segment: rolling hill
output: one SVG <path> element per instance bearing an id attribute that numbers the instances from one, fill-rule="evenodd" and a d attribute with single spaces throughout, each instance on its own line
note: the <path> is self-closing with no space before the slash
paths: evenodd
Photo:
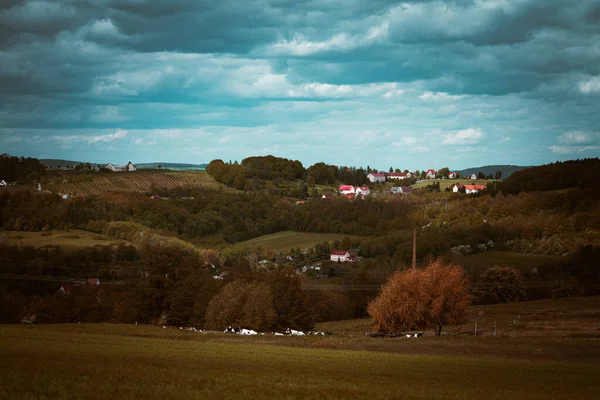
<path id="1" fill-rule="evenodd" d="M 135 172 L 123 172 L 119 173 L 105 172 L 87 172 L 83 173 L 59 170 L 53 170 L 47 172 L 46 181 L 41 185 L 45 189 L 57 193 L 62 193 L 76 196 L 81 195 L 97 195 L 108 192 L 132 192 L 143 193 L 162 188 L 170 189 L 181 188 L 199 188 L 218 189 L 222 187 L 224 191 L 237 192 L 236 189 L 229 188 L 217 182 L 204 171 L 180 171 L 158 170 L 142 170 Z"/>
<path id="2" fill-rule="evenodd" d="M 139 169 L 158 169 L 158 168 L 171 170 L 204 170 L 208 164 L 199 164 L 177 163 L 155 162 L 153 163 L 139 163 L 135 165 Z"/>
<path id="3" fill-rule="evenodd" d="M 461 171 L 458 171 L 462 177 L 470 176 L 472 173 L 477 174 L 481 172 L 486 176 L 490 175 L 495 175 L 497 171 L 502 171 L 502 178 L 505 179 L 507 178 L 515 172 L 522 170 L 533 167 L 531 166 L 502 165 L 487 165 L 489 166 L 474 167 L 465 169 Z"/>

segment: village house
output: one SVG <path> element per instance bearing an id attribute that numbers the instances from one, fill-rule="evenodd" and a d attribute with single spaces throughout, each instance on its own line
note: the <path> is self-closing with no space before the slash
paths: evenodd
<path id="1" fill-rule="evenodd" d="M 386 174 L 384 173 L 371 173 L 367 175 L 367 179 L 369 179 L 369 181 L 373 183 L 378 182 L 385 182 L 386 178 Z"/>
<path id="2" fill-rule="evenodd" d="M 460 176 L 461 175 L 457 172 L 450 172 L 448 176 L 449 179 L 458 179 Z"/>
<path id="3" fill-rule="evenodd" d="M 350 256 L 350 253 L 346 250 L 333 250 L 331 253 L 330 257 L 331 261 L 338 262 L 346 262 Z"/>
<path id="4" fill-rule="evenodd" d="M 338 189 L 339 192 L 344 195 L 351 194 L 355 195 L 355 190 L 354 186 L 350 185 L 340 185 Z"/>
<path id="5" fill-rule="evenodd" d="M 367 186 L 363 186 L 359 187 L 360 186 L 345 185 L 341 185 L 338 189 L 339 193 L 349 198 L 353 198 L 357 195 L 366 196 L 371 195 L 370 190 Z"/>
<path id="6" fill-rule="evenodd" d="M 436 177 L 436 171 L 432 169 L 428 169 L 426 172 L 426 178 L 429 179 L 435 179 Z"/>
<path id="7" fill-rule="evenodd" d="M 464 188 L 465 185 L 461 184 L 458 184 L 454 185 L 454 186 L 452 190 L 455 194 L 456 193 L 460 191 Z"/>
<path id="8" fill-rule="evenodd" d="M 388 180 L 393 180 L 391 179 L 398 180 L 405 179 L 408 177 L 409 177 L 407 173 L 387 173 L 386 176 Z"/>
<path id="9" fill-rule="evenodd" d="M 391 193 L 395 195 L 396 194 L 409 194 L 413 192 L 413 191 L 412 187 L 408 186 L 398 186 L 396 187 L 392 187 L 391 189 Z"/>
<path id="10" fill-rule="evenodd" d="M 124 166 L 120 166 L 110 163 L 107 164 L 103 167 L 113 172 L 133 172 L 137 170 L 136 166 L 129 162 Z"/>
<path id="11" fill-rule="evenodd" d="M 90 285 L 100 285 L 100 280 L 97 278 L 88 278 L 87 280 L 87 284 Z"/>
<path id="12" fill-rule="evenodd" d="M 477 175 L 474 173 L 472 174 L 470 179 L 472 180 L 476 180 L 477 179 Z"/>
<path id="13" fill-rule="evenodd" d="M 355 195 L 362 195 L 363 197 L 366 196 L 370 195 L 370 190 L 368 187 L 364 186 L 360 187 L 355 187 Z"/>
<path id="14" fill-rule="evenodd" d="M 477 193 L 486 189 L 486 185 L 465 185 L 465 193 L 469 194 L 473 193 Z"/>

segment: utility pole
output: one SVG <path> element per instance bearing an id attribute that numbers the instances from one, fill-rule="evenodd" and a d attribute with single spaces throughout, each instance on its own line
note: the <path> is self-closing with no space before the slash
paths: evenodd
<path id="1" fill-rule="evenodd" d="M 416 269 L 416 240 L 417 230 L 418 229 L 414 228 L 413 237 L 413 245 L 412 264 L 412 268 L 415 269 Z"/>

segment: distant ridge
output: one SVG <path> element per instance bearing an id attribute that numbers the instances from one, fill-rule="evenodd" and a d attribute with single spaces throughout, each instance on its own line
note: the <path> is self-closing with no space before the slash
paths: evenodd
<path id="1" fill-rule="evenodd" d="M 534 167 L 532 166 L 503 165 L 489 165 L 487 166 L 475 167 L 469 168 L 459 171 L 460 175 L 464 177 L 481 172 L 486 176 L 491 175 L 495 176 L 497 171 L 502 171 L 502 179 L 506 179 L 515 172 Z"/>
<path id="2" fill-rule="evenodd" d="M 153 163 L 143 163 L 135 164 L 138 169 L 157 169 L 160 164 L 161 169 L 178 170 L 204 170 L 208 164 L 199 164 L 177 163 L 169 163 L 155 162 Z"/>
<path id="3" fill-rule="evenodd" d="M 71 167 L 74 166 L 78 165 L 85 162 L 67 160 L 57 159 L 39 159 L 40 163 L 47 167 L 55 167 L 53 168 L 59 167 L 63 168 L 67 166 Z M 92 165 L 96 165 L 94 162 Z"/>

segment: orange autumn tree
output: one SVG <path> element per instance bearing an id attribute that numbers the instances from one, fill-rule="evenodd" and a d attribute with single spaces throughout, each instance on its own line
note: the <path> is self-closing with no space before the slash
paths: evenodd
<path id="1" fill-rule="evenodd" d="M 396 272 L 391 276 L 383 287 L 379 296 L 369 303 L 367 311 L 373 319 L 377 330 L 387 332 L 418 329 L 422 330 L 428 327 L 434 327 L 435 335 L 440 335 L 443 326 L 465 322 L 467 309 L 471 302 L 471 297 L 468 293 L 468 280 L 463 268 L 457 265 L 446 265 L 438 260 L 421 269 L 410 269 Z"/>

